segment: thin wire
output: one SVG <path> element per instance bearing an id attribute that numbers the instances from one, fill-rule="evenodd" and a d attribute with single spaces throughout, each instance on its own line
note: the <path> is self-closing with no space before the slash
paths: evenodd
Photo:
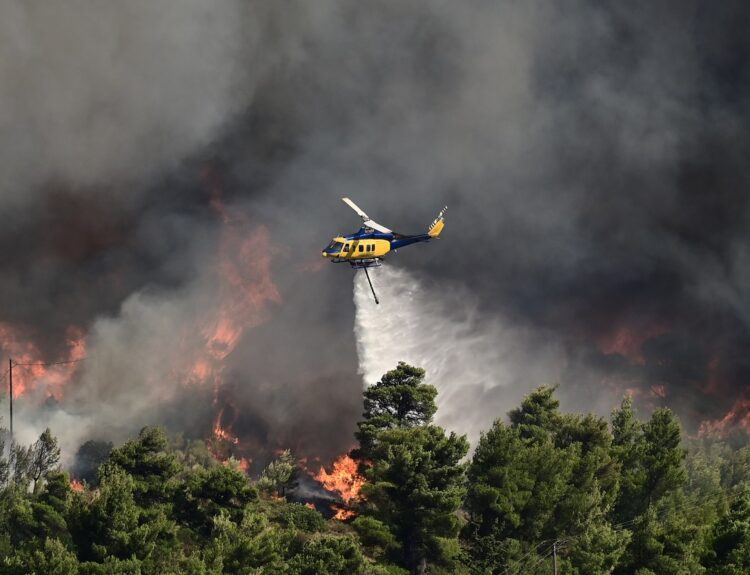
<path id="1" fill-rule="evenodd" d="M 657 520 L 663 518 L 667 513 L 678 511 L 685 511 L 699 508 L 708 505 L 708 502 L 698 503 L 686 501 L 682 504 L 671 507 L 667 507 L 655 513 Z M 617 524 L 612 525 L 613 529 L 617 530 L 630 525 L 643 521 L 647 519 L 646 515 L 641 515 L 633 519 Z M 743 492 L 737 491 L 725 497 L 725 503 L 731 503 L 735 499 L 741 496 Z M 581 536 L 572 536 L 569 538 L 573 539 Z"/>
<path id="2" fill-rule="evenodd" d="M 12 362 L 10 367 L 6 368 L 4 373 L 0 377 L 0 382 L 4 381 L 7 377 L 12 367 L 42 366 L 51 366 L 71 364 L 78 363 L 88 358 L 85 357 L 74 360 L 71 360 L 55 362 L 50 362 L 22 363 L 18 363 Z"/>
<path id="3" fill-rule="evenodd" d="M 522 557 L 517 561 L 522 564 L 526 559 L 530 557 L 532 553 L 535 553 L 540 546 L 555 540 L 547 539 L 539 542 L 529 551 Z M 510 572 L 510 568 L 509 566 L 504 570 L 504 575 L 508 575 Z"/>
<path id="4" fill-rule="evenodd" d="M 546 554 L 540 557 L 534 564 L 530 565 L 530 568 L 534 568 L 552 555 L 554 547 L 556 542 L 549 546 L 546 551 Z M 527 567 L 523 567 L 522 570 L 517 572 L 517 574 L 525 573 Z"/>
<path id="5" fill-rule="evenodd" d="M 665 508 L 655 514 L 655 520 L 659 520 L 665 515 L 671 512 L 695 509 L 705 506 L 708 503 L 692 503 L 686 502 L 681 505 Z M 630 526 L 646 520 L 647 516 L 641 515 L 631 520 L 616 524 L 610 526 L 616 531 L 622 531 L 626 526 Z M 744 494 L 740 490 L 725 497 L 725 502 L 729 504 Z M 563 543 L 576 540 L 581 538 L 583 534 L 578 535 L 573 535 L 557 540 L 552 544 L 559 543 Z M 523 557 L 518 561 L 522 561 L 527 557 L 541 545 L 546 541 L 542 541 Z M 530 567 L 538 565 L 542 560 L 548 557 L 552 553 L 550 551 Z M 521 570 L 515 572 L 516 575 L 523 573 L 528 567 L 522 567 Z M 510 567 L 506 567 L 505 574 L 509 572 Z M 546 549 L 551 549 L 551 546 Z"/>
<path id="6" fill-rule="evenodd" d="M 25 363 L 12 363 L 13 367 L 38 366 L 50 366 L 70 364 L 77 363 L 83 361 L 88 358 L 85 357 L 80 359 L 63 361 L 53 362 L 47 362 Z"/>

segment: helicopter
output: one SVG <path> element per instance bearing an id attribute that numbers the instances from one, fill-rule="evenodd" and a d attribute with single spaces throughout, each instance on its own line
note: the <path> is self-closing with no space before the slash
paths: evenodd
<path id="1" fill-rule="evenodd" d="M 421 242 L 426 242 L 440 236 L 445 224 L 444 214 L 447 210 L 447 206 L 443 208 L 424 234 L 408 235 L 396 233 L 373 220 L 347 196 L 341 199 L 363 219 L 363 225 L 357 232 L 344 236 L 334 237 L 330 244 L 322 251 L 322 256 L 333 263 L 349 263 L 354 270 L 363 269 L 365 273 L 376 303 L 380 304 L 369 276 L 368 269 L 380 266 L 385 255 L 402 247 Z"/>

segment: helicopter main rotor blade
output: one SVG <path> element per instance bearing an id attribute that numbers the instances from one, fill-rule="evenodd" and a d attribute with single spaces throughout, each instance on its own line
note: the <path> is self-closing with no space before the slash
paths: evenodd
<path id="1" fill-rule="evenodd" d="M 367 214 L 348 197 L 345 197 L 341 199 L 348 205 L 361 217 L 363 221 L 365 226 L 382 233 L 390 233 L 393 231 L 381 225 L 369 218 Z"/>
<path id="2" fill-rule="evenodd" d="M 360 208 L 348 197 L 345 197 L 341 199 L 348 205 L 364 220 L 370 220 L 369 216 Z"/>
<path id="3" fill-rule="evenodd" d="M 385 234 L 393 232 L 391 230 L 369 219 L 364 221 L 364 225 L 375 230 Z"/>

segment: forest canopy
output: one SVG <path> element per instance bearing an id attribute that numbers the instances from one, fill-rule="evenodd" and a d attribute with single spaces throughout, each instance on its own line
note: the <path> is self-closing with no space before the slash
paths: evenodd
<path id="1" fill-rule="evenodd" d="M 164 430 L 150 426 L 121 446 L 91 440 L 82 445 L 72 469 L 60 469 L 60 449 L 51 429 L 44 431 L 33 445 L 13 443 L 3 429 L 0 452 L 0 574 L 104 575 L 333 574 L 347 575 L 553 573 L 576 575 L 606 574 L 621 575 L 737 575 L 750 572 L 750 448 L 745 441 L 686 437 L 675 414 L 663 407 L 642 419 L 627 396 L 607 420 L 594 414 L 561 413 L 554 387 L 541 386 L 483 433 L 476 446 L 434 424 L 437 390 L 426 382 L 424 370 L 402 363 L 363 393 L 363 413 L 352 452 L 362 484 L 358 496 L 342 503 L 347 511 L 336 518 L 308 500 L 299 486 L 304 469 L 291 451 L 281 452 L 256 479 L 250 478 L 236 460 L 218 461 L 202 442 L 168 436 Z"/>

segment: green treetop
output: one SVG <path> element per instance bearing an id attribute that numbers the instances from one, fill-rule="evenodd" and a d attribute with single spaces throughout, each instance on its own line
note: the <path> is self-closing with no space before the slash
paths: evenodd
<path id="1" fill-rule="evenodd" d="M 465 437 L 447 433 L 439 427 L 430 424 L 436 410 L 435 399 L 437 393 L 434 387 L 424 384 L 424 370 L 400 362 L 398 367 L 384 375 L 381 381 L 366 391 L 364 420 L 358 424 L 361 453 L 370 461 L 364 472 L 367 482 L 362 490 L 365 500 L 362 511 L 369 520 L 358 523 L 364 539 L 376 540 L 391 547 L 389 552 L 414 573 L 425 573 L 428 560 L 448 563 L 456 549 L 455 540 L 459 530 L 459 521 L 456 514 L 465 493 L 464 465 L 459 462 L 468 452 L 468 443 Z"/>
<path id="2" fill-rule="evenodd" d="M 424 384 L 425 370 L 399 361 L 397 368 L 388 372 L 374 385 L 369 387 L 364 393 L 364 419 L 358 423 L 358 431 L 354 434 L 360 444 L 359 457 L 368 459 L 370 450 L 374 447 L 379 432 L 387 429 L 404 428 L 430 424 L 437 409 L 435 402 L 437 391 L 433 386 Z"/>

